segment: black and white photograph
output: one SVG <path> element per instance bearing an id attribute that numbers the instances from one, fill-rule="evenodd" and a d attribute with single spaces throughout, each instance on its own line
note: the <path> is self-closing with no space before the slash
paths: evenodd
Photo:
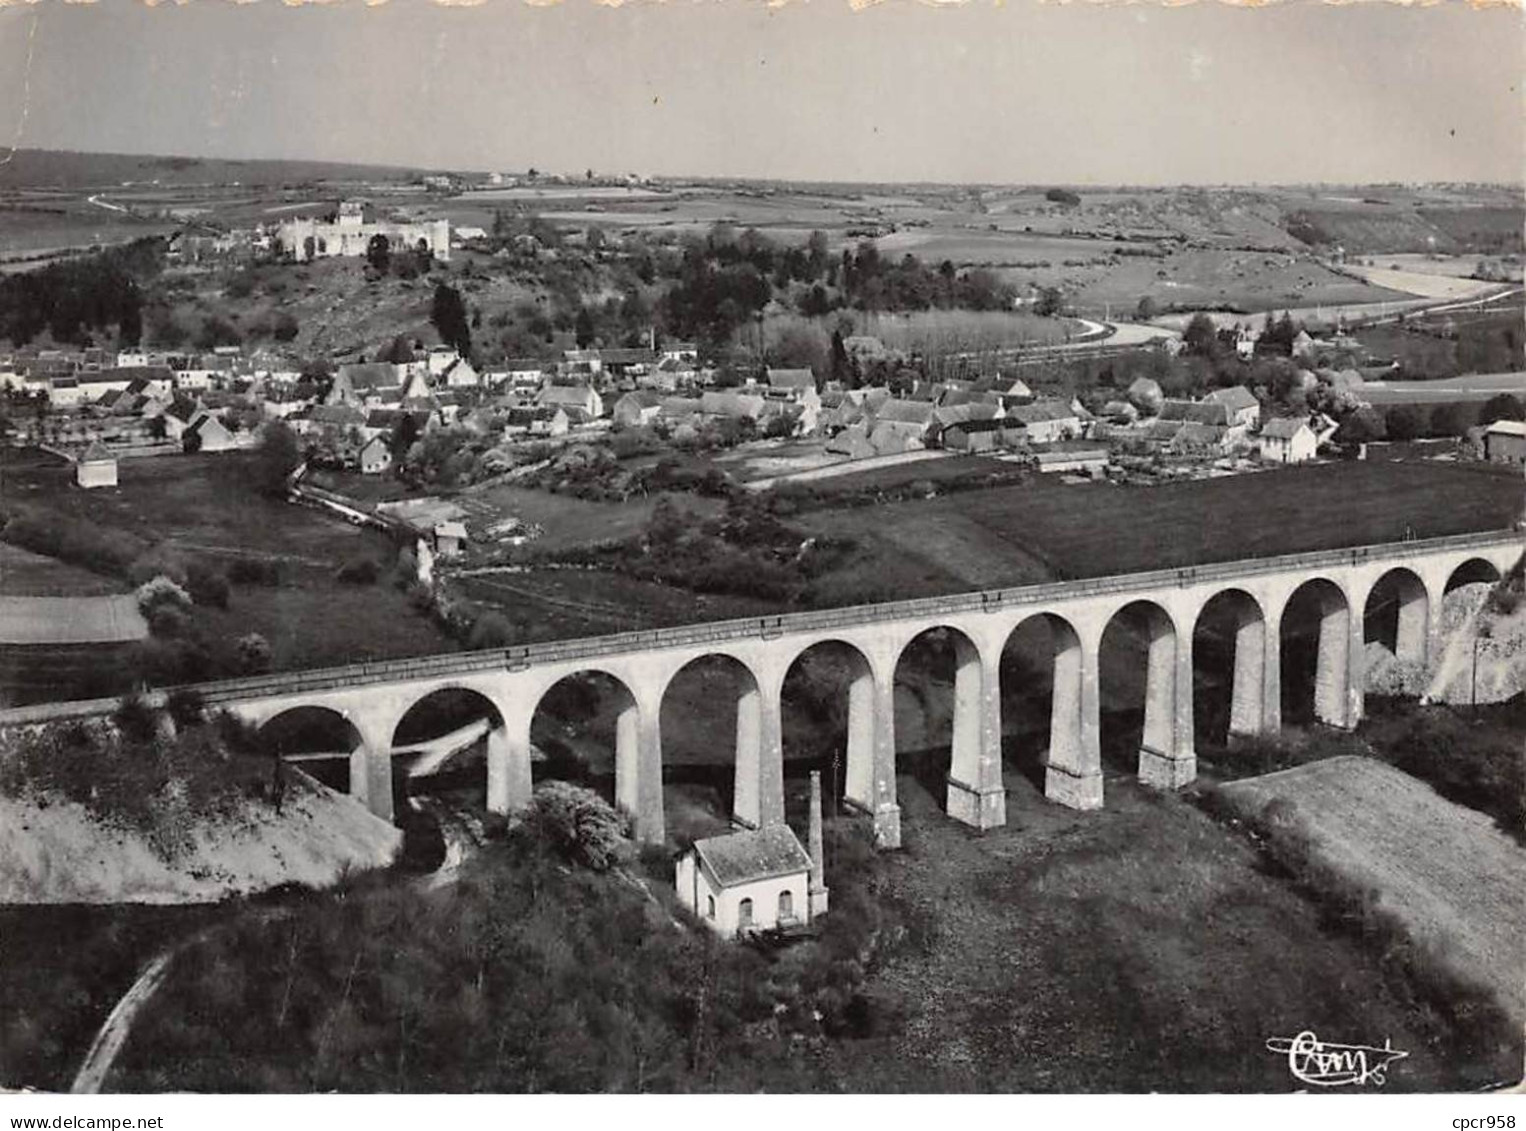
<path id="1" fill-rule="evenodd" d="M 675 1100 L 692 1094 L 865 1097 L 859 1123 L 1118 1128 L 1146 1109 L 1079 1107 L 1086 1097 L 1169 1096 L 1160 1126 L 1349 1127 L 1351 1107 L 1277 1096 L 1415 1096 L 1377 1108 L 1390 1131 L 1512 1131 L 1526 1072 L 1526 24 L 1520 3 L 1046 3 L 1039 0 L 17 0 L 0 3 L 0 1117 L 14 1128 L 189 1131 L 621 1118 L 777 1126 L 812 1109 Z M 578 1096 L 640 1093 L 664 1105 L 588 1108 Z"/>

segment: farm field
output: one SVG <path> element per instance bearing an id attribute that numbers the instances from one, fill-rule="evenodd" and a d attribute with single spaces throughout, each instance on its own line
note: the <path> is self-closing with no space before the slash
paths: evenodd
<path id="1" fill-rule="evenodd" d="M 1175 251 L 1165 259 L 1127 258 L 1112 266 L 1067 272 L 1077 287 L 1076 303 L 1092 312 L 1104 304 L 1130 311 L 1147 294 L 1162 308 L 1229 307 L 1247 313 L 1325 305 L 1347 305 L 1398 301 L 1413 296 L 1399 290 L 1358 280 L 1335 272 L 1311 259 L 1278 253 L 1212 249 Z M 1016 282 L 1020 273 L 1008 272 L 1009 278 Z"/>
<path id="2" fill-rule="evenodd" d="M 778 604 L 764 600 L 696 593 L 607 571 L 576 569 L 531 569 L 509 573 L 485 573 L 457 577 L 452 586 L 472 600 L 498 609 L 522 634 L 516 638 L 529 642 L 608 634 L 647 628 L 765 615 L 782 611 Z"/>
<path id="3" fill-rule="evenodd" d="M 1153 794 L 1124 777 L 1107 782 L 1107 809 L 1083 815 L 1047 803 L 1023 777 L 1008 775 L 1008 825 L 978 836 L 946 819 L 915 778 L 899 778 L 905 851 L 882 859 L 881 897 L 906 910 L 923 943 L 897 953 L 872 975 L 869 994 L 904 1007 L 906 1021 L 899 1031 L 831 1046 L 826 1070 L 843 1091 L 884 1088 L 886 1063 L 897 1064 L 897 1087 L 908 1091 L 1291 1092 L 1304 1086 L 1288 1074 L 1286 1060 L 1263 1051 L 1266 1038 L 1300 1032 L 1383 1034 L 1411 1055 L 1389 1075 L 1388 1091 L 1463 1090 L 1503 1079 L 1519 1069 L 1520 1051 L 1476 1043 L 1438 1044 L 1420 1027 L 1418 1013 L 1381 974 L 1378 960 L 1350 935 L 1332 932 L 1319 910 L 1264 867 L 1252 846 L 1176 796 Z"/>
<path id="4" fill-rule="evenodd" d="M 539 524 L 545 533 L 531 545 L 552 552 L 602 541 L 627 539 L 643 531 L 658 500 L 654 498 L 633 499 L 618 503 L 592 501 L 536 489 L 502 485 L 464 496 L 457 501 L 479 503 L 505 518 L 512 516 L 527 524 Z M 685 509 L 708 516 L 720 513 L 723 504 L 718 500 L 686 496 L 681 503 Z"/>
<path id="5" fill-rule="evenodd" d="M 890 462 L 860 470 L 852 470 L 850 465 L 845 465 L 842 473 L 807 482 L 812 491 L 828 493 L 849 493 L 867 489 L 891 489 L 924 480 L 935 485 L 943 482 L 995 475 L 1017 477 L 1020 473 L 1014 464 L 992 457 L 976 455 L 949 454 L 937 459 Z"/>
<path id="6" fill-rule="evenodd" d="M 247 454 L 225 453 L 216 455 L 168 457 L 121 461 L 119 488 L 85 492 L 73 487 L 68 469 L 59 465 L 7 469 L 7 499 L 44 506 L 103 526 L 126 530 L 168 550 L 206 559 L 225 567 L 240 558 L 280 560 L 284 572 L 279 586 L 234 585 L 228 610 L 199 606 L 195 615 L 214 637 L 233 639 L 253 631 L 265 636 L 271 645 L 273 667 L 289 669 L 448 651 L 456 646 L 433 621 L 416 613 L 401 592 L 384 580 L 395 553 L 388 539 L 310 510 L 260 496 L 250 487 Z M 384 579 L 375 585 L 348 585 L 334 576 L 341 564 L 364 555 L 381 563 Z"/>
<path id="7" fill-rule="evenodd" d="M 1526 907 L 1519 895 L 1526 882 L 1526 852 L 1496 828 L 1488 817 L 1439 797 L 1428 785 L 1380 762 L 1348 755 L 1222 786 L 1235 809 L 1252 814 L 1274 800 L 1293 807 L 1286 819 L 1312 840 L 1315 855 L 1360 888 L 1376 890 L 1379 907 L 1399 917 L 1418 944 L 1471 984 L 1485 986 L 1520 1026 L 1526 1019 L 1526 992 L 1520 975 L 1526 962 Z"/>
<path id="8" fill-rule="evenodd" d="M 373 537 L 360 529 L 255 493 L 250 480 L 251 454 L 230 452 L 211 455 L 178 455 L 121 461 L 117 489 L 82 491 L 74 486 L 71 470 L 60 463 L 49 467 L 34 466 L 7 471 L 6 498 L 23 503 L 35 501 L 68 514 L 190 551 L 235 555 L 241 553 L 278 555 L 318 566 L 337 568 L 347 557 L 365 547 Z"/>
<path id="9" fill-rule="evenodd" d="M 812 533 L 854 537 L 898 576 L 935 567 L 967 588 L 1028 584 L 1039 580 L 1098 576 L 1400 540 L 1409 532 L 1418 537 L 1507 528 L 1520 516 L 1519 476 L 1431 463 L 1340 463 L 1262 471 L 1246 475 L 1145 487 L 1035 483 L 866 508 L 840 508 L 803 514 L 796 523 Z"/>
<path id="10" fill-rule="evenodd" d="M 1499 283 L 1466 278 L 1443 273 L 1416 270 L 1412 268 L 1374 267 L 1351 265 L 1347 269 L 1375 286 L 1435 299 L 1469 299 L 1483 296 L 1499 288 Z"/>
<path id="11" fill-rule="evenodd" d="M 1483 402 L 1502 393 L 1510 394 L 1526 403 L 1526 372 L 1495 374 L 1482 374 L 1423 381 L 1369 382 L 1362 387 L 1361 397 L 1376 407 L 1412 403 L 1464 403 Z"/>
<path id="12" fill-rule="evenodd" d="M 0 596 L 98 596 L 124 592 L 126 587 L 124 583 L 45 556 L 36 554 L 6 543 L 0 543 Z"/>

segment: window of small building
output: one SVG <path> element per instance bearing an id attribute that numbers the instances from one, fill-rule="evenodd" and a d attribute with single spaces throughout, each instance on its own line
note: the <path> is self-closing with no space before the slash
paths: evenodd
<path id="1" fill-rule="evenodd" d="M 738 924 L 740 928 L 751 927 L 753 920 L 753 902 L 751 898 L 745 898 L 740 901 L 738 909 Z"/>
<path id="2" fill-rule="evenodd" d="M 711 919 L 715 919 L 715 913 L 716 909 L 714 896 L 707 896 L 707 917 Z"/>
<path id="3" fill-rule="evenodd" d="M 778 899 L 778 917 L 781 922 L 794 918 L 792 890 L 785 890 L 780 892 Z"/>

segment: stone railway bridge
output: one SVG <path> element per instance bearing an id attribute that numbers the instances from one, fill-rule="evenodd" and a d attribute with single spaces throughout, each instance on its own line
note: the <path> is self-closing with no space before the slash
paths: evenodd
<path id="1" fill-rule="evenodd" d="M 490 810 L 507 813 L 528 804 L 532 789 L 530 725 L 543 695 L 568 676 L 603 672 L 619 689 L 615 760 L 615 801 L 632 812 L 639 837 L 656 842 L 664 838 L 660 705 L 674 676 L 696 660 L 723 656 L 738 673 L 734 819 L 752 827 L 784 818 L 781 686 L 792 665 L 813 647 L 832 642 L 851 656 L 845 798 L 872 816 L 879 845 L 899 846 L 893 688 L 898 658 L 921 633 L 941 628 L 953 642 L 955 671 L 948 815 L 981 829 L 1006 823 L 1002 770 L 1000 661 L 1006 641 L 1035 617 L 1048 624 L 1054 671 L 1044 793 L 1061 804 L 1087 810 L 1103 805 L 1098 664 L 1103 634 L 1115 619 L 1125 615 L 1147 643 L 1144 720 L 1137 772 L 1144 783 L 1169 790 L 1195 780 L 1192 635 L 1209 607 L 1234 630 L 1230 733 L 1272 734 L 1281 728 L 1281 621 L 1295 597 L 1319 619 L 1314 715 L 1329 726 L 1353 728 L 1363 715 L 1364 613 L 1380 582 L 1397 603 L 1396 654 L 1423 663 L 1438 646 L 1441 598 L 1453 584 L 1497 578 L 1522 555 L 1522 535 L 1513 529 L 930 598 L 256 677 L 198 685 L 206 700 L 260 727 L 296 709 L 324 709 L 349 726 L 351 793 L 384 819 L 393 817 L 391 758 L 397 726 L 411 707 L 445 688 L 476 692 L 488 703 L 487 797 Z M 0 726 L 109 713 L 114 699 L 15 708 L 0 713 Z"/>

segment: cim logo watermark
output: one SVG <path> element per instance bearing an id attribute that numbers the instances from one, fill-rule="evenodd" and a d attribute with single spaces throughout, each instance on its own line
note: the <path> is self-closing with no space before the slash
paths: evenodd
<path id="1" fill-rule="evenodd" d="M 1321 1041 L 1313 1031 L 1305 1030 L 1291 1038 L 1275 1037 L 1266 1040 L 1267 1051 L 1285 1056 L 1290 1073 L 1302 1083 L 1322 1087 L 1385 1085 L 1388 1065 L 1408 1056 L 1407 1052 L 1393 1049 L 1387 1039 L 1383 1047 L 1339 1044 Z"/>

